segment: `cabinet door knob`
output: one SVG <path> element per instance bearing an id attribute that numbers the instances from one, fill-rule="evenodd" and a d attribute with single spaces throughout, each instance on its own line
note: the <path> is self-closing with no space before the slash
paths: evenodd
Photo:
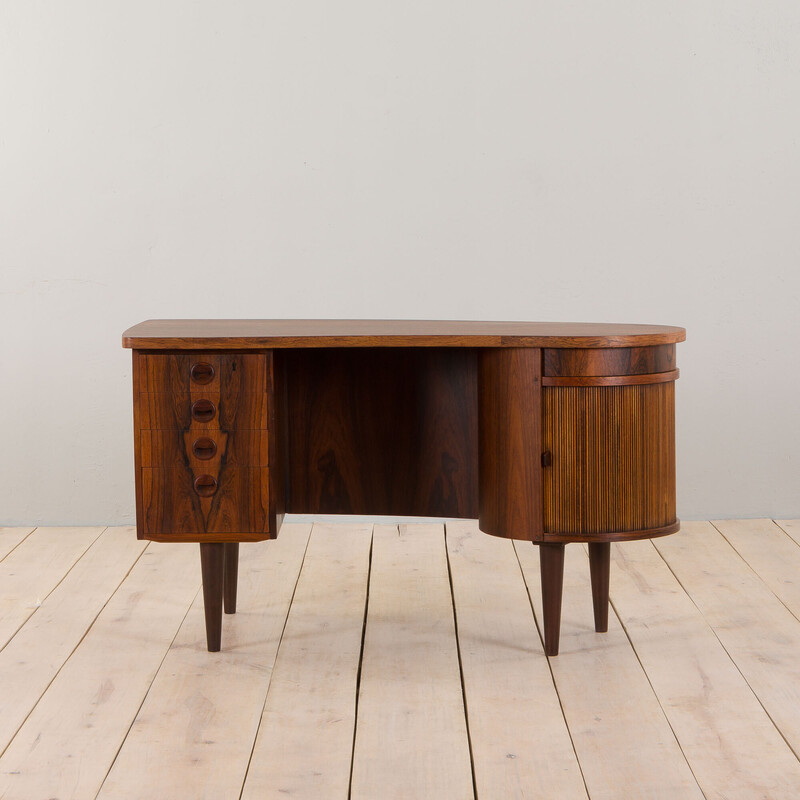
<path id="1" fill-rule="evenodd" d="M 202 398 L 195 401 L 191 407 L 191 413 L 193 418 L 200 422 L 208 422 L 212 420 L 216 413 L 216 405 L 209 399 Z"/>
<path id="2" fill-rule="evenodd" d="M 195 382 L 201 384 L 207 384 L 211 382 L 215 375 L 215 371 L 214 366 L 206 362 L 200 362 L 192 365 L 190 371 L 191 379 Z"/>
<path id="3" fill-rule="evenodd" d="M 211 439 L 207 437 L 201 437 L 194 441 L 192 448 L 192 452 L 198 459 L 207 460 L 213 458 L 217 451 L 216 443 Z"/>
<path id="4" fill-rule="evenodd" d="M 217 479 L 210 475 L 205 474 L 197 477 L 194 482 L 194 488 L 197 494 L 201 496 L 210 496 L 214 494 L 218 487 Z"/>

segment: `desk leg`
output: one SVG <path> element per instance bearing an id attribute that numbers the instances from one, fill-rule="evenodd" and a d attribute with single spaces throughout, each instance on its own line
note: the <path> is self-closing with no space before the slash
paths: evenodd
<path id="1" fill-rule="evenodd" d="M 554 656 L 558 654 L 560 630 L 564 560 L 564 544 L 552 543 L 544 543 L 539 545 L 543 611 L 544 644 L 546 656 Z"/>
<path id="2" fill-rule="evenodd" d="M 221 642 L 221 635 L 225 556 L 225 545 L 221 543 L 200 543 L 200 549 L 207 641 L 207 648 L 209 652 L 216 652 L 220 650 Z"/>
<path id="3" fill-rule="evenodd" d="M 227 615 L 236 613 L 238 574 L 239 543 L 225 543 L 224 594 L 224 611 Z"/>
<path id="4" fill-rule="evenodd" d="M 608 632 L 608 625 L 609 584 L 610 564 L 610 552 L 611 544 L 607 542 L 600 542 L 596 543 L 589 543 L 589 557 L 595 624 L 595 632 Z"/>

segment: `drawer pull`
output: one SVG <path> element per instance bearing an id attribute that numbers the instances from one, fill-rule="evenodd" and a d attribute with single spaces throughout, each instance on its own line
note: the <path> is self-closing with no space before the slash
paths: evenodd
<path id="1" fill-rule="evenodd" d="M 217 481 L 212 475 L 205 474 L 197 477 L 194 482 L 194 488 L 197 494 L 201 496 L 210 496 L 214 494 L 218 487 Z"/>
<path id="2" fill-rule="evenodd" d="M 208 460 L 212 458 L 216 455 L 217 449 L 216 443 L 211 439 L 207 437 L 201 437 L 194 441 L 192 448 L 193 455 L 201 460 Z"/>
<path id="3" fill-rule="evenodd" d="M 195 382 L 201 384 L 208 384 L 214 379 L 215 371 L 213 365 L 205 362 L 200 362 L 192 365 L 190 371 L 191 379 Z"/>
<path id="4" fill-rule="evenodd" d="M 191 411 L 192 416 L 196 421 L 203 422 L 208 422 L 212 420 L 216 413 L 216 406 L 211 400 L 205 399 L 198 399 L 192 404 Z"/>

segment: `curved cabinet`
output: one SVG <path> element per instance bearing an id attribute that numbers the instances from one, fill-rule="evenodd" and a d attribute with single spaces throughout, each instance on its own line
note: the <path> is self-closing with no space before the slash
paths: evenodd
<path id="1" fill-rule="evenodd" d="M 677 529 L 675 485 L 674 402 L 674 381 L 660 383 L 613 386 L 545 386 L 542 393 L 542 440 L 547 466 L 542 470 L 543 524 L 545 541 L 615 540 L 665 534 Z"/>

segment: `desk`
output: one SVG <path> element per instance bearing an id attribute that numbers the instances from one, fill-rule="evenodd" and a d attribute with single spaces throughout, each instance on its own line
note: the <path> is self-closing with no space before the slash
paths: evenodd
<path id="1" fill-rule="evenodd" d="M 149 320 L 123 333 L 123 346 L 132 349 L 137 536 L 146 540 L 200 542 L 208 650 L 220 649 L 222 611 L 235 612 L 239 542 L 276 538 L 285 513 L 425 516 L 478 518 L 480 530 L 496 536 L 530 541 L 540 548 L 546 653 L 558 653 L 564 548 L 568 542 L 588 542 L 596 630 L 607 630 L 610 542 L 661 536 L 676 531 L 674 420 L 675 344 L 685 339 L 685 329 L 665 326 L 568 323 L 328 320 Z"/>

